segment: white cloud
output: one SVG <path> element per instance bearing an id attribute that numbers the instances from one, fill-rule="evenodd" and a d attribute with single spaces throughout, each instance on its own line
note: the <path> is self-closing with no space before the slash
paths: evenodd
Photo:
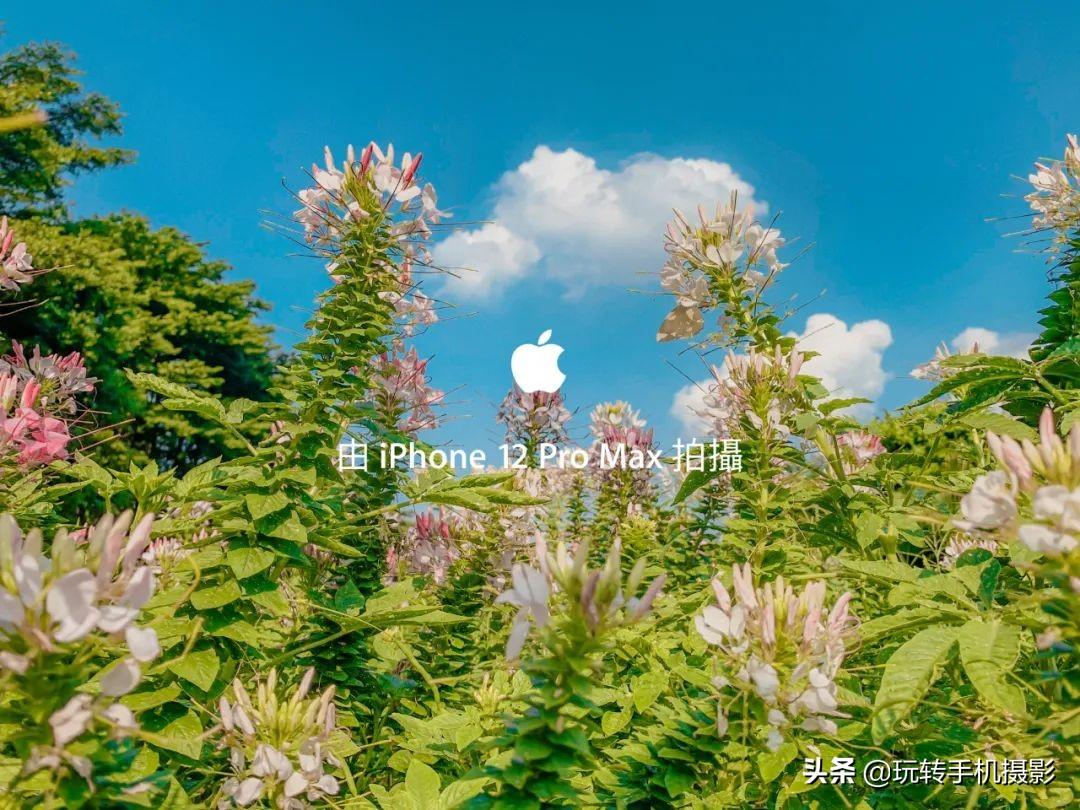
<path id="1" fill-rule="evenodd" d="M 459 295 L 471 298 L 485 298 L 520 277 L 540 258 L 539 249 L 532 241 L 519 237 L 498 222 L 484 224 L 477 230 L 456 232 L 438 245 L 438 264 L 458 276 L 452 280 Z"/>
<path id="2" fill-rule="evenodd" d="M 874 400 L 881 394 L 889 375 L 882 368 L 883 353 L 892 343 L 891 328 L 884 322 L 876 319 L 859 322 L 850 326 L 831 314 L 820 313 L 809 316 L 802 334 L 791 332 L 801 350 L 818 352 L 818 356 L 806 361 L 802 372 L 819 377 L 834 398 L 861 397 Z M 695 411 L 703 409 L 703 401 L 711 380 L 688 384 L 676 391 L 669 413 L 678 420 L 687 438 L 707 434 L 708 426 Z M 850 413 L 859 418 L 869 418 L 873 412 L 873 405 L 865 404 L 849 409 Z"/>
<path id="3" fill-rule="evenodd" d="M 980 327 L 968 327 L 950 341 L 950 345 L 954 352 L 961 353 L 969 353 L 977 342 L 980 351 L 987 354 L 1026 358 L 1028 349 L 1037 336 L 1033 333 L 1020 332 L 1012 333 L 1001 333 Z"/>
<path id="4" fill-rule="evenodd" d="M 685 439 L 695 438 L 708 435 L 709 425 L 698 413 L 704 409 L 704 399 L 712 379 L 693 383 L 689 383 L 677 391 L 673 399 L 669 412 L 679 423 L 682 430 L 681 436 Z"/>
<path id="5" fill-rule="evenodd" d="M 436 264 L 474 268 L 479 272 L 462 274 L 463 280 L 450 279 L 455 296 L 485 298 L 527 275 L 541 273 L 560 282 L 571 293 L 579 293 L 589 285 L 631 283 L 639 272 L 656 272 L 663 261 L 662 234 L 673 208 L 691 210 L 699 204 L 714 205 L 737 190 L 741 201 L 752 202 L 754 190 L 728 164 L 705 159 L 667 158 L 646 154 L 633 157 L 614 170 L 600 169 L 593 158 L 571 148 L 557 152 L 541 144 L 527 161 L 504 175 L 496 185 L 491 222 L 475 230 L 455 233 L 434 248 Z M 755 201 L 756 213 L 763 216 L 766 206 Z M 507 259 L 507 248 L 512 245 L 513 262 Z"/>
<path id="6" fill-rule="evenodd" d="M 885 322 L 875 319 L 855 323 L 850 328 L 833 314 L 819 313 L 809 316 L 803 334 L 795 335 L 799 350 L 812 350 L 820 354 L 803 364 L 803 372 L 820 378 L 833 397 L 840 398 L 861 397 L 874 400 L 881 394 L 889 376 L 882 367 L 883 352 L 892 344 L 891 328 Z M 869 404 L 851 409 L 851 413 L 861 418 L 871 416 L 873 409 Z"/>

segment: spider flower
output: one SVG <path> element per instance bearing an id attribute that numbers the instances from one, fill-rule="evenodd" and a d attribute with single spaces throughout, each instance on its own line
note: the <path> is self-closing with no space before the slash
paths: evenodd
<path id="1" fill-rule="evenodd" d="M 850 475 L 860 470 L 878 456 L 886 452 L 880 437 L 862 430 L 856 430 L 837 435 L 837 443 L 841 449 L 841 462 L 845 473 Z"/>
<path id="2" fill-rule="evenodd" d="M 828 609 L 825 582 L 810 582 L 798 593 L 782 578 L 756 588 L 749 563 L 733 568 L 733 596 L 717 577 L 712 583 L 716 601 L 695 618 L 695 627 L 702 638 L 717 651 L 722 676 L 717 681 L 719 686 L 755 695 L 764 705 L 767 717 L 767 743 L 774 751 L 783 739 L 783 728 L 797 724 L 805 730 L 836 734 L 835 718 L 847 716 L 838 711 L 836 678 L 844 660 L 855 620 L 849 611 L 851 593 L 844 593 Z M 729 722 L 722 704 L 718 711 L 717 727 L 723 735 Z"/>
<path id="3" fill-rule="evenodd" d="M 1032 227 L 1034 231 L 1054 230 L 1059 232 L 1048 251 L 1052 254 L 1068 239 L 1068 232 L 1080 225 L 1080 144 L 1075 134 L 1069 134 L 1063 159 L 1049 164 L 1035 163 L 1035 171 L 1028 179 L 1034 190 L 1025 197 L 1034 213 Z"/>
<path id="4" fill-rule="evenodd" d="M 711 309 L 727 301 L 763 290 L 786 265 L 778 260 L 777 251 L 786 242 L 775 228 L 763 226 L 755 220 L 752 206 L 738 207 L 737 195 L 733 193 L 728 203 L 720 203 L 712 212 L 699 205 L 697 221 L 692 221 L 679 211 L 675 212 L 676 218 L 666 227 L 665 246 L 668 258 L 660 273 L 661 286 L 674 297 L 675 305 L 662 324 L 656 336 L 659 341 L 693 338 L 704 326 L 703 310 Z"/>
<path id="5" fill-rule="evenodd" d="M 233 773 L 222 786 L 218 808 L 245 807 L 257 802 L 284 810 L 300 810 L 319 805 L 329 796 L 336 796 L 340 790 L 337 778 L 325 772 L 327 764 L 337 768 L 340 764 L 329 749 L 330 738 L 336 728 L 335 688 L 331 686 L 318 695 L 309 695 L 315 676 L 315 669 L 308 669 L 296 687 L 285 692 L 279 688 L 276 670 L 271 670 L 266 679 L 256 684 L 253 697 L 238 679 L 233 682 L 233 700 L 223 696 L 219 701 L 222 737 L 221 745 L 229 750 L 229 761 Z"/>
<path id="6" fill-rule="evenodd" d="M 427 243 L 431 233 L 430 227 L 449 215 L 438 209 L 435 191 L 431 184 L 421 185 L 416 175 L 423 155 L 403 154 L 398 166 L 392 144 L 384 151 L 372 142 L 363 151 L 359 160 L 350 144 L 342 168 L 337 167 L 329 147 L 324 150 L 324 168 L 313 164 L 311 172 L 314 185 L 299 192 L 297 196 L 302 206 L 293 215 L 303 227 L 306 239 L 330 259 L 328 266 L 332 275 L 339 265 L 336 246 L 351 223 L 376 218 L 382 220 L 392 214 L 393 222 L 387 226 L 387 234 L 401 258 L 401 289 L 395 291 L 403 295 L 409 287 L 408 277 L 413 261 L 431 263 Z"/>
<path id="7" fill-rule="evenodd" d="M 376 356 L 372 361 L 376 388 L 373 394 L 382 411 L 394 420 L 397 429 L 403 433 L 412 434 L 420 430 L 434 427 L 439 421 L 434 408 L 444 399 L 444 392 L 430 386 L 427 376 L 427 360 L 422 360 L 414 348 L 407 351 L 395 351 Z"/>
<path id="8" fill-rule="evenodd" d="M 518 442 L 527 446 L 534 446 L 543 443 L 557 443 L 566 441 L 568 437 L 566 426 L 571 417 L 560 392 L 548 393 L 542 392 L 526 393 L 515 385 L 504 398 L 497 413 L 497 418 L 506 428 L 506 438 L 509 443 Z"/>
<path id="9" fill-rule="evenodd" d="M 127 736 L 137 725 L 132 712 L 115 700 L 133 690 L 140 682 L 142 665 L 160 656 L 160 646 L 154 629 L 136 624 L 142 608 L 154 594 L 154 572 L 140 561 L 150 537 L 153 515 L 147 515 L 129 532 L 132 516 L 128 511 L 115 519 L 107 515 L 88 531 L 86 541 L 79 543 L 63 529 L 53 539 L 48 557 L 43 551 L 42 533 L 36 529 L 24 535 L 11 515 L 0 516 L 0 667 L 16 680 L 8 686 L 18 691 L 21 680 L 41 678 L 38 665 L 45 667 L 46 677 L 55 677 L 56 667 L 85 660 L 88 653 L 121 649 L 119 657 L 106 664 L 96 676 L 97 694 L 75 693 L 47 716 L 49 744 L 35 744 L 25 767 L 26 772 L 70 767 L 86 778 L 92 767 L 90 760 L 70 752 L 67 746 L 95 728 L 103 726 L 116 736 Z"/>
<path id="10" fill-rule="evenodd" d="M 590 432 L 597 438 L 604 438 L 606 428 L 638 429 L 645 427 L 646 421 L 640 417 L 640 412 L 624 401 L 599 403 L 590 414 Z"/>
<path id="11" fill-rule="evenodd" d="M 603 566 L 597 570 L 588 568 L 589 545 L 586 539 L 581 541 L 572 556 L 565 543 L 560 542 L 554 554 L 550 553 L 542 536 L 537 539 L 535 551 L 539 568 L 520 563 L 513 566 L 512 587 L 498 597 L 497 602 L 516 605 L 519 609 L 512 626 L 506 652 L 509 660 L 518 658 L 532 625 L 552 633 L 546 640 L 553 650 L 559 649 L 565 637 L 584 638 L 592 642 L 614 629 L 641 621 L 648 615 L 663 586 L 666 576 L 661 574 L 639 595 L 645 572 L 645 559 L 639 559 L 624 583 L 621 571 L 621 546 L 618 540 L 613 543 Z"/>
<path id="12" fill-rule="evenodd" d="M 14 291 L 19 289 L 19 285 L 29 283 L 32 279 L 31 272 L 33 271 L 32 258 L 24 242 L 15 242 L 15 234 L 9 223 L 8 218 L 5 216 L 0 219 L 0 288 Z"/>
<path id="13" fill-rule="evenodd" d="M 790 434 L 789 419 L 801 406 L 797 379 L 804 362 L 804 354 L 794 349 L 785 354 L 779 345 L 770 353 L 760 352 L 752 348 L 745 354 L 729 353 L 723 365 L 710 367 L 713 379 L 706 389 L 703 408 L 695 412 L 711 427 L 713 436 L 720 438 L 735 435 L 744 416 L 757 428 L 785 438 Z M 763 416 L 756 412 L 754 405 L 758 402 L 768 402 Z"/>
<path id="14" fill-rule="evenodd" d="M 962 518 L 953 520 L 954 525 L 969 533 L 1001 533 L 1006 537 L 1016 536 L 1028 548 L 1052 558 L 1066 557 L 1080 545 L 1080 425 L 1074 426 L 1068 438 L 1063 440 L 1056 432 L 1053 410 L 1045 408 L 1039 420 L 1039 444 L 987 432 L 987 439 L 991 450 L 1003 468 L 980 476 L 960 503 Z M 1030 511 L 1017 500 L 1021 491 L 1030 495 Z"/>

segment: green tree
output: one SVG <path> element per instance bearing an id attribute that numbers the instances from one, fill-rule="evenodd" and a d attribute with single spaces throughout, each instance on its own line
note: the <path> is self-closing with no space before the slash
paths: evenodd
<path id="1" fill-rule="evenodd" d="M 83 351 L 89 373 L 100 379 L 93 404 L 93 421 L 99 429 L 89 440 L 106 442 L 103 454 L 111 463 L 152 459 L 165 464 L 186 467 L 218 455 L 230 455 L 239 440 L 196 415 L 165 410 L 152 392 L 141 391 L 125 376 L 124 369 L 153 372 L 169 380 L 226 398 L 265 399 L 273 370 L 270 329 L 257 323 L 254 316 L 267 306 L 254 297 L 251 281 L 225 281 L 226 263 L 208 259 L 199 245 L 173 227 L 154 229 L 139 215 L 121 214 L 85 219 L 72 218 L 62 195 L 74 174 L 130 160 L 129 151 L 95 146 L 94 139 L 121 132 L 118 107 L 100 95 L 82 93 L 70 55 L 56 45 L 31 45 L 16 49 L 0 58 L 0 118 L 42 109 L 49 115 L 47 124 L 0 135 L 0 213 L 11 217 L 20 239 L 27 242 L 37 268 L 57 268 L 24 287 L 0 325 L 5 350 L 16 340 L 48 352 Z"/>
<path id="2" fill-rule="evenodd" d="M 131 161 L 133 153 L 122 149 L 94 145 L 90 140 L 121 133 L 119 105 L 99 94 L 82 92 L 73 63 L 74 56 L 55 43 L 34 44 L 18 48 L 0 57 L 0 118 L 43 110 L 49 115 L 44 126 L 27 128 L 5 134 L 0 140 L 0 210 L 9 215 L 33 213 L 60 216 L 64 213 L 63 190 L 75 174 Z"/>

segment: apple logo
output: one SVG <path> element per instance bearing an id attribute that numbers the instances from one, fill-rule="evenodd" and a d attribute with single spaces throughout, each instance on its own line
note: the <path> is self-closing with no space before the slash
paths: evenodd
<path id="1" fill-rule="evenodd" d="M 549 329 L 539 336 L 538 344 L 522 344 L 515 349 L 511 358 L 511 370 L 515 383 L 524 393 L 533 393 L 539 391 L 547 393 L 555 393 L 565 381 L 565 376 L 558 367 L 558 359 L 564 350 L 561 346 L 547 343 L 553 331 Z"/>

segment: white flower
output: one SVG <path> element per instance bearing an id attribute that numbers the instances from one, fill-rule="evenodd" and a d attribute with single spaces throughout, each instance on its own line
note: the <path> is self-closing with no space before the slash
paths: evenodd
<path id="1" fill-rule="evenodd" d="M 1022 543 L 1034 551 L 1055 557 L 1067 554 L 1077 547 L 1080 543 L 1073 533 L 1080 533 L 1080 489 L 1070 491 L 1067 487 L 1060 485 L 1041 486 L 1033 495 L 1033 510 L 1035 518 L 1047 522 L 1050 526 L 1039 524 L 1024 524 L 1019 529 L 1019 536 Z"/>
<path id="2" fill-rule="evenodd" d="M 1035 190 L 1025 197 L 1036 214 L 1031 224 L 1034 230 L 1054 229 L 1059 232 L 1047 252 L 1053 255 L 1068 238 L 1067 233 L 1080 222 L 1080 187 L 1075 186 L 1073 181 L 1080 181 L 1080 144 L 1075 134 L 1068 135 L 1064 159 L 1047 165 L 1035 163 L 1036 171 L 1027 178 Z"/>
<path id="3" fill-rule="evenodd" d="M 710 309 L 720 304 L 720 298 L 710 288 L 711 282 L 738 291 L 752 292 L 761 289 L 786 265 L 778 260 L 776 252 L 785 242 L 776 229 L 764 227 L 754 221 L 752 207 L 739 208 L 734 193 L 729 202 L 719 204 L 712 213 L 699 205 L 697 222 L 691 222 L 681 211 L 675 210 L 675 220 L 668 224 L 664 243 L 668 258 L 660 273 L 661 285 L 675 296 L 675 305 L 658 330 L 657 341 L 693 338 L 704 326 L 702 309 Z"/>
<path id="4" fill-rule="evenodd" d="M 752 656 L 746 666 L 749 676 L 753 683 L 758 694 L 767 702 L 772 702 L 775 698 L 780 685 L 779 678 L 774 667 Z"/>
<path id="5" fill-rule="evenodd" d="M 1068 553 L 1078 546 L 1078 542 L 1075 537 L 1039 524 L 1024 524 L 1019 529 L 1019 537 L 1022 543 L 1033 551 L 1041 553 L 1054 557 L 1061 556 Z"/>
<path id="6" fill-rule="evenodd" d="M 780 730 L 774 727 L 770 727 L 766 739 L 766 747 L 772 752 L 776 752 L 783 742 L 784 738 Z"/>
<path id="7" fill-rule="evenodd" d="M 1033 498 L 1033 508 L 1035 517 L 1044 520 L 1051 520 L 1066 531 L 1080 531 L 1080 489 L 1072 491 L 1061 485 L 1039 487 Z"/>
<path id="8" fill-rule="evenodd" d="M 33 278 L 27 274 L 33 270 L 32 258 L 24 242 L 14 243 L 14 232 L 9 226 L 8 220 L 5 216 L 0 219 L 0 287 L 9 290 L 18 290 L 20 285 L 30 282 Z"/>
<path id="9" fill-rule="evenodd" d="M 94 606 L 97 593 L 97 585 L 94 575 L 88 570 L 84 568 L 72 572 L 62 577 L 52 585 L 46 599 L 46 608 L 49 614 L 59 625 L 53 632 L 54 639 L 62 643 L 76 641 L 86 636 L 95 626 L 101 614 Z"/>
<path id="10" fill-rule="evenodd" d="M 783 738 L 783 730 L 801 718 L 810 722 L 801 726 L 835 734 L 836 726 L 826 717 L 839 715 L 835 678 L 842 663 L 853 620 L 848 611 L 851 593 L 844 593 L 827 612 L 825 582 L 809 582 L 799 594 L 781 578 L 767 585 L 755 588 L 749 564 L 733 567 L 734 599 L 718 578 L 712 582 L 717 604 L 706 606 L 694 623 L 703 639 L 717 649 L 719 665 L 732 679 L 721 676 L 712 682 L 721 690 L 732 688 L 754 696 L 766 705 L 768 725 L 767 745 L 775 750 Z"/>
<path id="11" fill-rule="evenodd" d="M 248 806 L 257 800 L 262 793 L 264 787 L 262 779 L 251 777 L 241 782 L 235 779 L 231 779 L 226 782 L 225 790 L 239 806 Z"/>
<path id="12" fill-rule="evenodd" d="M 16 674 L 22 675 L 25 674 L 30 664 L 30 660 L 25 656 L 6 651 L 0 651 L 0 666 Z"/>
<path id="13" fill-rule="evenodd" d="M 120 703 L 114 703 L 105 710 L 102 714 L 103 717 L 111 722 L 120 730 L 131 729 L 137 729 L 138 725 L 135 719 L 133 712 L 127 707 Z"/>
<path id="14" fill-rule="evenodd" d="M 1010 487 L 1009 477 L 1006 472 L 999 470 L 979 476 L 976 480 L 971 491 L 961 499 L 961 509 L 964 519 L 952 521 L 957 527 L 967 531 L 979 529 L 990 530 L 1001 528 L 1013 520 L 1017 513 L 1015 494 Z"/>
<path id="15" fill-rule="evenodd" d="M 22 623 L 25 613 L 22 601 L 17 597 L 4 590 L 0 589 L 0 628 L 9 632 L 15 629 L 16 626 Z"/>
<path id="16" fill-rule="evenodd" d="M 302 794 L 310 801 L 317 801 L 323 796 L 336 794 L 340 789 L 337 780 L 324 772 L 324 764 L 340 764 L 324 747 L 336 727 L 336 713 L 333 702 L 334 688 L 330 687 L 319 696 L 308 697 L 316 672 L 310 668 L 295 688 L 285 695 L 279 694 L 276 671 L 272 670 L 264 682 L 258 683 L 254 699 L 239 681 L 234 681 L 233 690 L 237 702 L 231 704 L 225 696 L 219 700 L 222 734 L 221 745 L 229 747 L 229 761 L 235 775 L 226 781 L 222 791 L 225 798 L 218 807 L 244 806 L 261 798 L 284 810 L 297 810 L 308 806 L 299 798 Z"/>
<path id="17" fill-rule="evenodd" d="M 293 768 L 287 757 L 273 746 L 261 743 L 257 748 L 251 766 L 252 773 L 260 777 L 274 777 L 280 781 L 286 780 L 293 774 Z"/>
<path id="18" fill-rule="evenodd" d="M 152 661 L 160 655 L 161 650 L 156 631 L 151 628 L 140 628 L 130 624 L 125 631 L 125 638 L 132 655 L 137 661 L 144 662 Z"/>
<path id="19" fill-rule="evenodd" d="M 723 737 L 726 735 L 729 728 L 729 721 L 727 716 L 722 707 L 718 705 L 717 719 L 716 722 L 717 733 L 719 737 Z"/>
<path id="20" fill-rule="evenodd" d="M 514 621 L 506 650 L 507 659 L 514 660 L 519 656 L 527 637 L 531 622 L 535 622 L 538 627 L 546 626 L 550 617 L 548 602 L 550 594 L 550 587 L 544 574 L 528 565 L 517 563 L 512 568 L 512 588 L 504 592 L 496 599 L 496 603 L 507 603 L 520 607 Z"/>
<path id="21" fill-rule="evenodd" d="M 100 685 L 102 693 L 109 696 L 116 697 L 126 694 L 137 686 L 141 678 L 141 673 L 138 662 L 133 658 L 125 658 L 101 678 Z"/>
<path id="22" fill-rule="evenodd" d="M 78 737 L 88 728 L 93 716 L 91 709 L 92 698 L 88 695 L 80 694 L 70 699 L 65 706 L 51 715 L 48 722 L 52 728 L 56 746 L 61 748 Z"/>

